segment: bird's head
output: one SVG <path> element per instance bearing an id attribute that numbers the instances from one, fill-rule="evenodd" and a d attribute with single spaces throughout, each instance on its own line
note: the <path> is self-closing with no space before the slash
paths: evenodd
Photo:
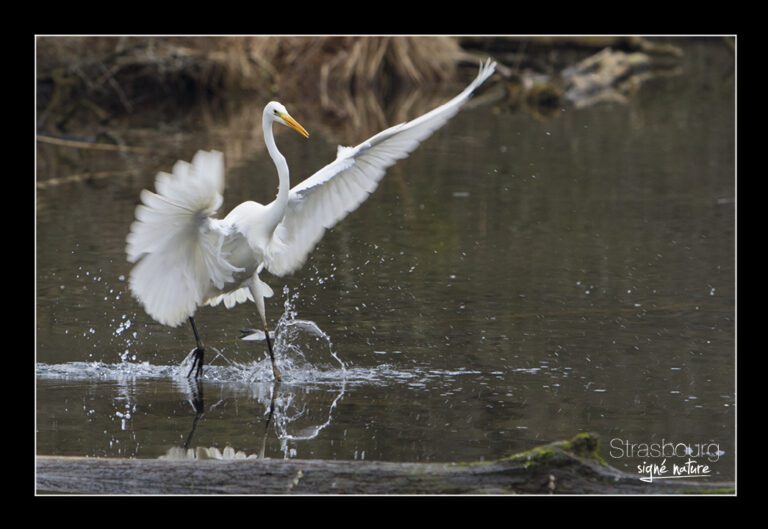
<path id="1" fill-rule="evenodd" d="M 273 101 L 268 103 L 264 110 L 264 115 L 270 118 L 271 120 L 289 127 L 293 129 L 302 135 L 306 138 L 310 135 L 296 120 L 289 115 L 285 106 L 278 102 Z"/>

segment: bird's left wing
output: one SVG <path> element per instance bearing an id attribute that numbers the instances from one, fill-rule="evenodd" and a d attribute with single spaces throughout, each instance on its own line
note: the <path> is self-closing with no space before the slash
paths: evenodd
<path id="1" fill-rule="evenodd" d="M 281 276 L 291 273 L 303 265 L 309 253 L 319 241 L 324 233 L 361 204 L 377 187 L 386 170 L 398 160 L 406 157 L 423 141 L 455 115 L 472 94 L 494 71 L 496 63 L 489 60 L 481 65 L 477 78 L 463 91 L 453 99 L 416 119 L 388 128 L 355 147 L 339 147 L 336 160 L 326 166 L 309 178 L 291 189 L 284 218 L 276 228 L 265 254 L 266 267 L 273 274 Z"/>

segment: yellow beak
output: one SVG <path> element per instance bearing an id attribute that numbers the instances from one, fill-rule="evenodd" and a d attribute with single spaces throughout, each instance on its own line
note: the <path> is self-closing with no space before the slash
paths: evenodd
<path id="1" fill-rule="evenodd" d="M 287 124 L 290 127 L 306 138 L 309 138 L 309 133 L 305 130 L 303 126 L 299 124 L 296 120 L 286 113 L 284 113 L 279 115 Z"/>

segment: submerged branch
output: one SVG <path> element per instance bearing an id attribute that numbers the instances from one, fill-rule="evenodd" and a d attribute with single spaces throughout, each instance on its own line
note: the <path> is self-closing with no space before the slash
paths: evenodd
<path id="1" fill-rule="evenodd" d="M 116 176 L 127 176 L 140 173 L 140 170 L 127 170 L 123 171 L 103 171 L 80 173 L 71 175 L 64 177 L 58 177 L 36 182 L 36 186 L 38 190 L 42 190 L 65 184 L 85 182 Z"/>
<path id="2" fill-rule="evenodd" d="M 43 143 L 72 148 L 79 149 L 102 150 L 134 153 L 143 154 L 151 153 L 152 149 L 141 147 L 134 147 L 122 145 L 101 143 L 72 140 L 68 140 L 45 135 L 36 135 L 36 141 Z"/>

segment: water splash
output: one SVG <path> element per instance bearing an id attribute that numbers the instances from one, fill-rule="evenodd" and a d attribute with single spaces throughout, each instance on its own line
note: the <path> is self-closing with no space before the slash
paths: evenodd
<path id="1" fill-rule="evenodd" d="M 313 321 L 298 319 L 295 304 L 299 296 L 298 292 L 291 293 L 286 285 L 282 291 L 285 297 L 284 310 L 273 332 L 275 359 L 286 383 L 303 382 L 344 380 L 346 376 L 346 366 L 334 350 L 330 337 Z M 248 381 L 271 380 L 272 371 L 266 356 L 262 361 L 243 364 L 226 361 L 230 369 L 239 369 L 243 378 Z M 243 339 L 247 342 L 259 342 L 264 339 L 263 333 L 255 330 Z M 212 375 L 224 375 L 215 371 Z"/>
<path id="2" fill-rule="evenodd" d="M 319 385 L 337 385 L 342 382 L 352 385 L 359 385 L 424 384 L 455 379 L 460 376 L 483 377 L 484 372 L 472 370 L 438 370 L 420 366 L 402 370 L 388 363 L 371 367 L 360 367 L 340 369 L 307 371 L 299 370 L 284 374 L 283 385 L 300 385 L 304 384 Z M 184 370 L 176 365 L 152 365 L 147 362 L 135 363 L 72 362 L 63 364 L 38 363 L 36 367 L 37 376 L 44 379 L 76 380 L 85 381 L 116 381 L 120 382 L 167 379 L 186 379 Z M 203 381 L 215 383 L 238 383 L 261 385 L 272 380 L 271 367 L 267 360 L 256 363 L 205 366 Z"/>
<path id="3" fill-rule="evenodd" d="M 172 366 L 152 365 L 148 362 L 136 363 L 129 362 L 110 364 L 99 362 L 72 362 L 63 364 L 55 364 L 37 363 L 37 376 L 42 378 L 51 379 L 76 380 L 105 380 L 122 382 L 143 379 L 154 379 L 171 378 L 177 375 L 178 366 Z"/>
<path id="4" fill-rule="evenodd" d="M 299 292 L 291 293 L 286 285 L 283 290 L 285 298 L 283 312 L 274 331 L 274 345 L 276 360 L 283 376 L 283 385 L 302 384 L 337 384 L 341 382 L 356 385 L 387 385 L 395 383 L 404 383 L 414 388 L 423 387 L 432 382 L 468 375 L 483 375 L 481 371 L 463 370 L 435 370 L 427 366 L 400 369 L 390 364 L 383 364 L 368 368 L 363 367 L 351 368 L 346 366 L 334 349 L 330 338 L 314 321 L 299 319 L 295 304 L 299 297 Z M 125 381 L 170 378 L 176 380 L 185 379 L 191 367 L 191 352 L 178 366 L 168 365 L 153 365 L 148 362 L 126 362 L 111 364 L 100 362 L 75 362 L 64 364 L 37 364 L 37 375 L 42 378 L 81 380 L 110 380 Z M 261 352 L 265 357 L 259 361 L 245 362 L 231 361 L 215 347 L 208 347 L 206 351 L 207 364 L 204 368 L 203 381 L 218 383 L 237 383 L 254 384 L 262 382 L 271 382 L 273 378 L 271 366 L 264 347 Z M 262 347 L 246 340 L 246 346 Z"/>

